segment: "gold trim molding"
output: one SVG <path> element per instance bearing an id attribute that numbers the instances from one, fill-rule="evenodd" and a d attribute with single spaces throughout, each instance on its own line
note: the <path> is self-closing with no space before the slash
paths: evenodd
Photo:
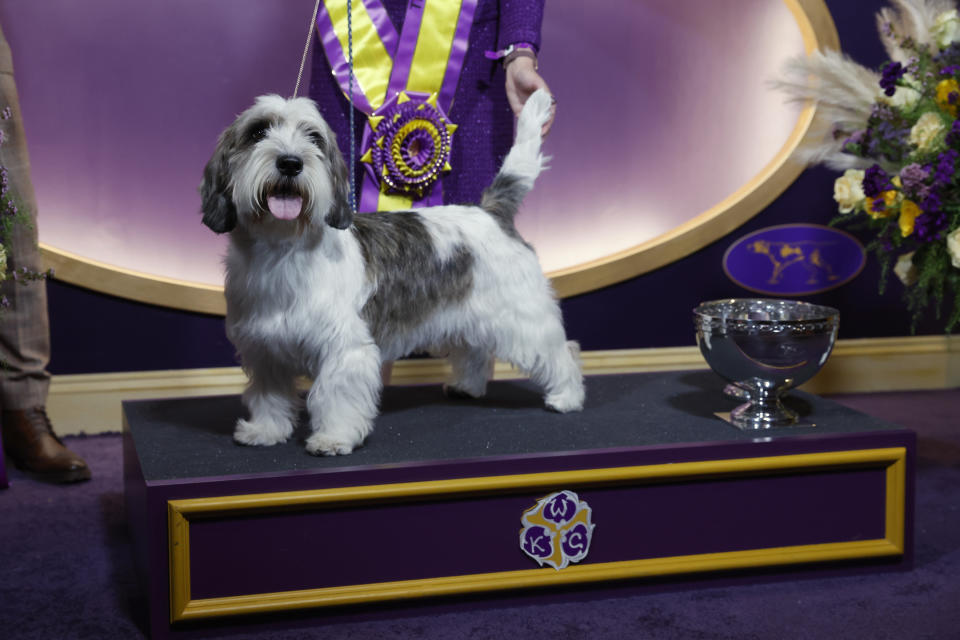
<path id="1" fill-rule="evenodd" d="M 174 500 L 168 502 L 168 536 L 170 568 L 171 622 L 235 615 L 501 590 L 659 576 L 837 560 L 898 556 L 904 553 L 906 494 L 906 448 L 886 448 L 791 455 L 484 477 L 289 492 Z M 576 565 L 561 570 L 536 569 L 376 583 L 193 600 L 190 585 L 190 519 L 225 515 L 256 515 L 280 509 L 315 509 L 347 504 L 356 509 L 372 503 L 501 495 L 529 489 L 551 490 L 559 486 L 616 486 L 668 481 L 687 482 L 704 477 L 725 477 L 863 466 L 885 469 L 884 536 L 878 539 L 827 543 Z"/>
<path id="2" fill-rule="evenodd" d="M 248 381 L 239 367 L 64 375 L 53 376 L 47 407 L 50 416 L 61 435 L 118 431 L 121 427 L 120 403 L 125 400 L 240 394 Z M 819 394 L 853 393 L 931 389 L 948 389 L 960 387 L 960 336 L 940 336 L 840 340 L 822 371 L 802 388 L 807 391 Z M 708 368 L 697 347 L 677 347 L 583 352 L 582 357 L 585 373 L 589 375 L 617 374 L 704 369 Z M 449 374 L 449 366 L 444 360 L 418 359 L 396 362 L 391 384 L 435 384 L 445 381 Z M 517 379 L 521 375 L 506 364 L 496 363 L 494 379 Z"/>
<path id="3" fill-rule="evenodd" d="M 816 109 L 808 104 L 802 111 L 788 140 L 771 161 L 750 181 L 718 204 L 665 234 L 631 248 L 600 259 L 555 271 L 549 275 L 559 296 L 567 297 L 587 292 L 641 275 L 686 257 L 731 232 L 761 211 L 780 195 L 803 172 L 804 166 L 790 159 L 810 130 Z M 40 248 L 45 268 L 55 268 L 56 279 L 103 293 L 137 301 L 201 313 L 226 314 L 222 287 L 166 278 L 126 269 L 80 256 L 42 243 Z M 824 0 L 783 0 L 797 21 L 807 51 L 839 48 L 839 36 Z"/>

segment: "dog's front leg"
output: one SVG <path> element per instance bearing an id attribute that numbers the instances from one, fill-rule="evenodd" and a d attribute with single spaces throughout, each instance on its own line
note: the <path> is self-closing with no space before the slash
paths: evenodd
<path id="1" fill-rule="evenodd" d="M 247 366 L 250 379 L 249 384 L 243 395 L 243 402 L 250 414 L 250 420 L 238 419 L 234 433 L 234 439 L 237 443 L 248 445 L 268 446 L 285 442 L 292 434 L 300 406 L 293 377 L 286 372 L 260 361 L 256 367 Z"/>
<path id="2" fill-rule="evenodd" d="M 342 455 L 351 453 L 353 449 L 361 444 L 372 429 L 377 410 L 382 384 L 380 353 L 373 341 L 360 344 L 347 345 L 330 354 L 321 365 L 307 398 L 307 406 L 310 413 L 313 433 L 306 441 L 307 450 L 313 455 Z"/>

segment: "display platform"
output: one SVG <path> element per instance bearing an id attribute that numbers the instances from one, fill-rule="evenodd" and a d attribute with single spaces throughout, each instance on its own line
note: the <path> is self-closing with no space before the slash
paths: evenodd
<path id="1" fill-rule="evenodd" d="M 588 596 L 593 588 L 644 584 L 654 578 L 704 576 L 731 570 L 768 571 L 822 563 L 834 570 L 842 562 L 908 567 L 912 557 L 914 433 L 803 392 L 792 392 L 788 403 L 802 414 L 803 426 L 760 432 L 742 432 L 715 416 L 737 404 L 721 396 L 723 382 L 710 371 L 589 377 L 586 410 L 564 416 L 543 410 L 540 394 L 526 381 L 491 382 L 487 398 L 475 401 L 448 400 L 437 386 L 387 387 L 376 427 L 366 445 L 347 457 L 312 457 L 304 450 L 304 427 L 287 444 L 266 448 L 241 447 L 231 441 L 233 425 L 244 412 L 238 396 L 124 402 L 124 460 L 127 513 L 148 599 L 152 637 L 179 636 L 268 614 L 326 616 L 368 605 L 456 595 L 467 598 L 508 590 L 510 594 L 547 593 L 556 587 Z M 535 509 L 540 498 L 565 491 L 564 497 Z"/>

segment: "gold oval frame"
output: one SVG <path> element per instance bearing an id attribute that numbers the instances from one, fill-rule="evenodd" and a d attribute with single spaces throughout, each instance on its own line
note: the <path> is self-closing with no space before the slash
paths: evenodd
<path id="1" fill-rule="evenodd" d="M 791 135 L 773 159 L 749 182 L 711 208 L 668 232 L 633 247 L 602 258 L 548 273 L 559 296 L 568 297 L 588 292 L 641 275 L 686 257 L 729 233 L 760 212 L 775 199 L 801 174 L 805 166 L 790 159 L 810 131 L 815 115 L 815 105 L 809 104 L 802 109 Z M 40 243 L 44 267 L 55 269 L 56 279 L 99 292 L 141 302 L 194 312 L 224 315 L 226 310 L 222 286 L 208 285 L 143 273 L 87 258 Z M 839 35 L 824 0 L 783 0 L 799 25 L 807 53 L 819 49 L 839 49 Z"/>

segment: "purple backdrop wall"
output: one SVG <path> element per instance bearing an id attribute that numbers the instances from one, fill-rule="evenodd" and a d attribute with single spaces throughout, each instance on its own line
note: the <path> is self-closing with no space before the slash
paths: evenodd
<path id="1" fill-rule="evenodd" d="M 221 285 L 226 239 L 198 225 L 197 183 L 219 133 L 256 95 L 271 92 L 288 94 L 293 87 L 303 40 L 313 3 L 309 0 L 285 0 L 282 9 L 267 0 L 173 0 L 141 6 L 126 0 L 99 0 L 81 5 L 69 0 L 47 0 L 43 3 L 10 0 L 0 4 L 0 20 L 13 52 L 40 216 L 40 241 L 53 248 L 128 270 L 209 285 Z M 765 83 L 788 57 L 804 52 L 802 32 L 787 2 L 734 0 L 734 5 L 686 0 L 596 0 L 589 7 L 569 2 L 552 4 L 544 19 L 541 67 L 556 95 L 563 96 L 562 118 L 545 145 L 552 164 L 525 202 L 517 223 L 522 236 L 535 247 L 546 272 L 573 267 L 639 246 L 706 211 L 751 180 L 776 156 L 798 124 L 799 105 L 787 103 Z M 323 109 L 339 106 L 339 90 L 327 76 L 303 83 L 319 95 Z M 494 65 L 477 52 L 462 82 L 485 82 Z M 467 125 L 453 146 L 461 153 L 473 145 Z M 474 117 L 454 100 L 453 119 Z M 488 16 L 498 0 L 484 0 L 479 12 Z M 184 101 L 198 105 L 184 117 Z"/>
<path id="2" fill-rule="evenodd" d="M 632 280 L 562 302 L 569 333 L 586 349 L 607 349 L 693 345 L 690 311 L 701 299 L 751 295 L 725 277 L 720 266 L 725 249 L 741 235 L 768 226 L 795 222 L 824 223 L 833 216 L 832 184 L 836 174 L 818 167 L 805 172 L 778 200 L 762 213 L 729 236 L 687 258 Z M 222 318 L 168 310 L 114 298 L 52 281 L 49 288 L 53 348 L 52 373 L 73 373 L 227 366 L 236 364 L 231 346 L 224 337 Z M 842 313 L 841 338 L 908 335 L 910 319 L 900 306 L 900 286 L 892 283 L 884 297 L 877 294 L 878 267 L 872 261 L 856 279 L 841 288 L 803 299 L 839 307 Z M 879 65 L 885 57 L 875 35 L 871 14 L 887 3 L 875 0 L 853 3 L 843 0 L 828 0 L 845 51 L 864 64 Z M 919 333 L 938 333 L 941 328 L 932 318 L 919 327 Z"/>

